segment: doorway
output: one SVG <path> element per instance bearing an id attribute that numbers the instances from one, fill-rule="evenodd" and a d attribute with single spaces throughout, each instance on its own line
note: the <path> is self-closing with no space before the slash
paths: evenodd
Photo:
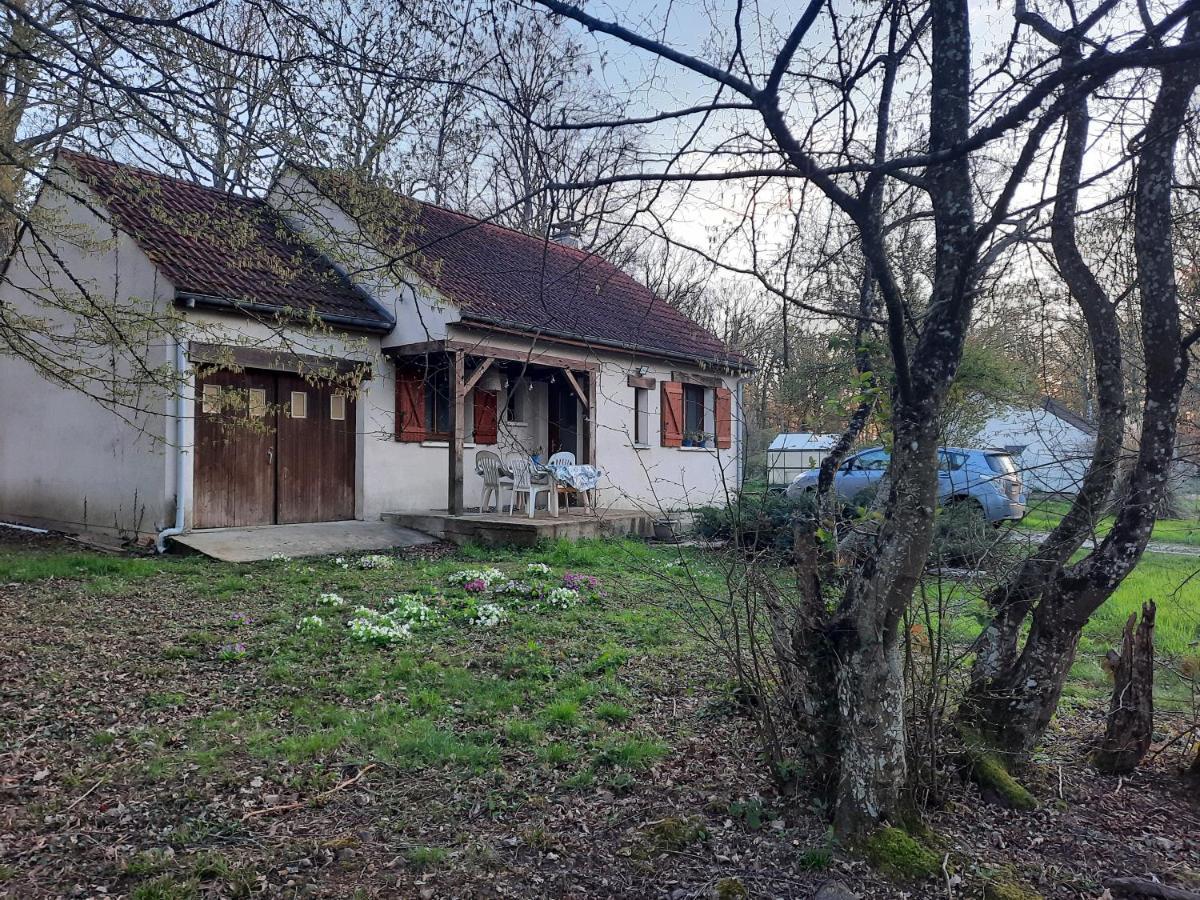
<path id="1" fill-rule="evenodd" d="M 298 375 L 249 369 L 242 372 L 217 371 L 197 377 L 195 411 L 194 528 L 211 528 L 346 520 L 354 518 L 355 472 L 355 400 L 333 384 L 312 384 Z"/>

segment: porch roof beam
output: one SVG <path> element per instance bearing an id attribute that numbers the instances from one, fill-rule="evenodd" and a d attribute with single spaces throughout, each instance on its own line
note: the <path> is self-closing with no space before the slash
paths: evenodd
<path id="1" fill-rule="evenodd" d="M 494 358 L 486 358 L 480 365 L 473 370 L 465 386 L 465 393 L 469 393 L 488 370 L 494 361 Z"/>
<path id="2" fill-rule="evenodd" d="M 590 408 L 590 401 L 588 395 L 582 388 L 570 368 L 564 367 L 562 369 L 565 376 L 576 395 L 585 408 Z"/>
<path id="3" fill-rule="evenodd" d="M 545 354 L 533 349 L 528 351 L 496 346 L 485 342 L 453 339 L 413 343 L 386 348 L 383 352 L 388 356 L 400 358 L 447 352 L 460 352 L 466 355 L 543 366 L 592 372 L 599 369 L 598 363 Z"/>

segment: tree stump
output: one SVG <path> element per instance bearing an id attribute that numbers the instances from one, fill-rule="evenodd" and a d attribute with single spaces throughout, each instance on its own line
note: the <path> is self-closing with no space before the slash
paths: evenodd
<path id="1" fill-rule="evenodd" d="M 1115 680 L 1104 738 L 1092 757 L 1093 764 L 1102 771 L 1123 775 L 1134 770 L 1148 751 L 1152 739 L 1153 721 L 1153 635 L 1156 607 L 1152 600 L 1143 604 L 1140 625 L 1134 612 L 1125 625 L 1120 653 L 1110 650 L 1108 656 Z"/>

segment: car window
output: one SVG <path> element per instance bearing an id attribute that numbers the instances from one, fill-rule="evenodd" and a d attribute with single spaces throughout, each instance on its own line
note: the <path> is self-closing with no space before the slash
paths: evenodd
<path id="1" fill-rule="evenodd" d="M 939 462 L 939 468 L 946 470 L 959 470 L 964 466 L 967 460 L 967 454 L 951 451 L 942 450 L 938 452 Z"/>
<path id="2" fill-rule="evenodd" d="M 864 470 L 875 471 L 881 471 L 887 468 L 889 461 L 889 454 L 883 450 L 874 450 L 865 452 L 856 458 L 855 462 L 857 467 Z"/>
<path id="3" fill-rule="evenodd" d="M 997 453 L 992 454 L 988 454 L 985 458 L 990 469 L 999 474 L 1013 474 L 1017 469 L 1014 459 L 1009 454 Z"/>

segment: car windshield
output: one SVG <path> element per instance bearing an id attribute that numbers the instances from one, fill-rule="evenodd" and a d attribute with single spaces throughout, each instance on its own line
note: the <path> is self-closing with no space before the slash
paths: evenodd
<path id="1" fill-rule="evenodd" d="M 1011 455 L 1004 453 L 995 453 L 986 455 L 986 460 L 989 467 L 993 472 L 1000 474 L 1011 474 L 1016 472 L 1017 468 L 1014 460 Z"/>

